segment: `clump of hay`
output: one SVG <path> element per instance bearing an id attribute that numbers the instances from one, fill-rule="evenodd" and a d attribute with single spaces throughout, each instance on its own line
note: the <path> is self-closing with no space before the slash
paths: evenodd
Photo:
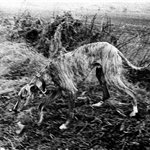
<path id="1" fill-rule="evenodd" d="M 11 91 L 15 89 L 30 80 L 35 73 L 39 71 L 46 65 L 47 65 L 48 61 L 45 57 L 38 53 L 32 48 L 28 48 L 25 43 L 18 43 L 6 42 L 2 42 L 4 43 L 0 43 L 1 50 L 0 53 L 0 68 L 1 72 L 0 73 L 0 79 L 1 83 L 0 88 L 1 94 L 4 93 L 6 92 L 4 91 Z"/>

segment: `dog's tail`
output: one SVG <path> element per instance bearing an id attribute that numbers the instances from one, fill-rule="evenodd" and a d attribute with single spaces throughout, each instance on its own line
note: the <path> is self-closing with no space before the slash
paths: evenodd
<path id="1" fill-rule="evenodd" d="M 143 70 L 147 68 L 149 65 L 150 67 L 150 64 L 148 64 L 142 67 L 138 67 L 132 64 L 119 50 L 118 53 L 121 58 L 122 58 L 124 66 L 128 68 L 130 68 L 136 70 Z"/>

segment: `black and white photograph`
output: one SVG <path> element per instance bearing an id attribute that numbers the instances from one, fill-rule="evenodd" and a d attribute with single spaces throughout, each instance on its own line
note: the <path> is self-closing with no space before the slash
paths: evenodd
<path id="1" fill-rule="evenodd" d="M 56 0 L 0 0 L 0 150 L 150 150 L 150 0 Z"/>

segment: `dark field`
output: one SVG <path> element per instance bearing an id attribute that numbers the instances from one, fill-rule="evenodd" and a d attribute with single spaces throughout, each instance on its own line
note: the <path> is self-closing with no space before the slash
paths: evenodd
<path id="1" fill-rule="evenodd" d="M 81 92 L 87 92 L 84 96 L 85 98 L 76 100 L 75 114 L 75 118 L 70 128 L 65 131 L 60 131 L 59 126 L 66 120 L 67 114 L 67 102 L 60 97 L 55 102 L 51 103 L 46 107 L 44 121 L 40 127 L 36 125 L 37 113 L 35 109 L 34 114 L 34 121 L 28 125 L 28 128 L 19 136 L 15 134 L 15 126 L 16 116 L 8 112 L 8 106 L 16 100 L 14 99 L 8 100 L 5 98 L 1 98 L 1 106 L 3 106 L 3 110 L 1 107 L 1 113 L 3 117 L 1 117 L 1 122 L 3 123 L 1 127 L 1 138 L 4 147 L 11 150 L 13 145 L 17 149 L 38 149 L 42 150 L 55 149 L 100 149 L 104 150 L 111 149 L 135 149 L 139 150 L 143 149 L 149 149 L 149 138 L 150 116 L 147 102 L 142 99 L 146 99 L 150 96 L 145 93 L 141 93 L 146 96 L 141 96 L 141 100 L 139 102 L 139 115 L 134 118 L 127 117 L 132 109 L 132 105 L 128 105 L 130 101 L 128 96 L 120 94 L 115 94 L 116 90 L 111 92 L 112 97 L 100 108 L 93 108 L 88 105 L 94 102 L 98 102 L 101 96 L 101 88 L 97 85 L 87 88 L 87 84 L 86 87 L 81 88 Z M 37 102 L 31 105 L 37 106 L 36 105 L 39 101 L 44 99 L 36 99 Z M 119 105 L 118 101 L 127 103 L 125 105 Z"/>

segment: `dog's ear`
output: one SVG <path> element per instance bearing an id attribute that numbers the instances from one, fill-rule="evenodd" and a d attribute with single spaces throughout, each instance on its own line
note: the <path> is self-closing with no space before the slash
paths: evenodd
<path id="1" fill-rule="evenodd" d="M 38 79 L 36 82 L 36 84 L 37 88 L 41 89 L 43 91 L 47 90 L 46 89 L 46 84 L 44 80 L 45 79 L 40 78 L 42 79 Z"/>

